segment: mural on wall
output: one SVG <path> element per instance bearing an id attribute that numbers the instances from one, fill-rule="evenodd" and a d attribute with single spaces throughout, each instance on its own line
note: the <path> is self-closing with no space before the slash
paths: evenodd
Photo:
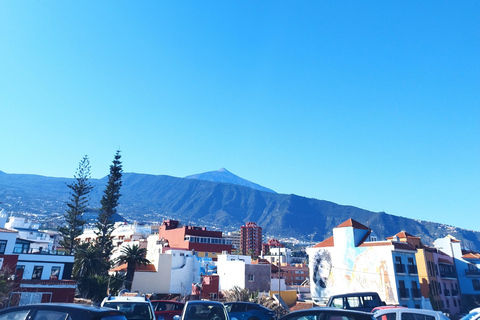
<path id="1" fill-rule="evenodd" d="M 395 301 L 393 294 L 393 286 L 394 276 L 390 274 L 390 270 L 388 261 L 391 261 L 391 255 L 385 251 L 385 255 L 381 252 L 372 248 L 350 248 L 342 250 L 337 248 L 331 251 L 324 248 L 320 249 L 313 254 L 312 269 L 311 268 L 312 277 L 311 290 L 312 298 L 324 299 L 334 294 L 352 292 L 373 291 L 378 292 L 383 301 Z"/>
<path id="2" fill-rule="evenodd" d="M 330 251 L 324 249 L 320 249 L 315 253 L 313 262 L 312 267 L 312 277 L 313 283 L 311 283 L 311 290 L 312 296 L 317 297 L 326 297 L 330 295 L 331 289 L 332 284 L 330 279 L 331 273 L 333 267 L 332 262 Z"/>

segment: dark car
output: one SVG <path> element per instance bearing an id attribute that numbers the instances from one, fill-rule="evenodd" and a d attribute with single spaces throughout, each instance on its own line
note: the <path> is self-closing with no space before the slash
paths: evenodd
<path id="1" fill-rule="evenodd" d="M 230 320 L 227 312 L 226 311 L 225 306 L 221 303 L 216 301 L 198 300 L 193 301 L 187 301 L 181 315 L 179 317 L 178 315 L 174 316 L 174 320 Z"/>
<path id="2" fill-rule="evenodd" d="M 158 320 L 173 320 L 174 315 L 181 315 L 182 311 L 184 307 L 184 303 L 168 300 L 152 300 L 151 302 L 154 310 L 155 318 Z"/>
<path id="3" fill-rule="evenodd" d="M 224 304 L 226 309 L 231 318 L 235 318 L 239 320 L 271 320 L 275 319 L 275 313 L 271 310 L 265 307 L 255 303 L 241 302 L 228 302 Z"/>
<path id="4" fill-rule="evenodd" d="M 326 305 L 328 307 L 333 307 L 343 309 L 355 310 L 360 311 L 371 312 L 376 307 L 385 306 L 385 304 L 376 292 L 357 292 L 353 293 L 349 293 L 336 295 L 331 296 L 328 301 Z"/>
<path id="5" fill-rule="evenodd" d="M 280 318 L 279 320 L 374 320 L 372 313 L 350 310 L 344 310 L 336 308 L 320 307 L 315 307 L 310 309 L 292 312 Z"/>
<path id="6" fill-rule="evenodd" d="M 7 308 L 0 311 L 0 320 L 82 320 L 126 320 L 124 313 L 118 310 L 107 308 L 82 305 L 70 303 L 41 303 L 37 304 L 25 305 Z"/>

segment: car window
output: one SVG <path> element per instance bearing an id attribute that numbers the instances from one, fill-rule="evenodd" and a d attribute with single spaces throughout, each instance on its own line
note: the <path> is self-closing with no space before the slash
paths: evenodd
<path id="1" fill-rule="evenodd" d="M 355 308 L 362 307 L 361 303 L 360 302 L 360 298 L 358 297 L 347 297 L 347 309 L 350 308 Z"/>
<path id="2" fill-rule="evenodd" d="M 148 303 L 124 302 L 107 301 L 102 306 L 115 309 L 125 312 L 126 318 L 130 320 L 149 320 L 155 318 L 152 314 Z"/>
<path id="3" fill-rule="evenodd" d="M 326 320 L 354 320 L 357 319 L 353 316 L 349 316 L 337 314 L 327 314 L 326 316 Z"/>
<path id="4" fill-rule="evenodd" d="M 178 304 L 174 303 L 165 303 L 166 307 L 166 310 L 170 311 L 173 310 L 181 310 L 182 308 L 182 306 Z"/>
<path id="5" fill-rule="evenodd" d="M 120 314 L 118 315 L 110 315 L 102 317 L 100 320 L 126 320 L 125 316 Z"/>
<path id="6" fill-rule="evenodd" d="M 38 310 L 35 315 L 36 316 L 32 319 L 35 320 L 72 320 L 69 314 L 65 312 L 54 311 L 50 310 Z"/>
<path id="7" fill-rule="evenodd" d="M 4 314 L 0 316 L 0 320 L 25 320 L 30 310 L 17 310 L 7 313 Z"/>
<path id="8" fill-rule="evenodd" d="M 332 302 L 332 307 L 341 308 L 345 307 L 343 305 L 343 298 L 341 297 L 336 297 L 338 298 L 334 298 Z"/>
<path id="9" fill-rule="evenodd" d="M 238 303 L 232 303 L 230 306 L 230 311 L 226 310 L 229 312 L 243 312 L 246 311 L 246 304 Z"/>
<path id="10" fill-rule="evenodd" d="M 318 320 L 319 318 L 316 313 L 311 313 L 311 312 L 309 313 L 298 313 L 287 315 L 285 316 L 285 320 Z"/>
<path id="11" fill-rule="evenodd" d="M 435 317 L 433 316 L 426 315 L 417 313 L 403 312 L 402 311 L 401 320 L 435 320 Z"/>
<path id="12" fill-rule="evenodd" d="M 396 318 L 396 314 L 394 311 L 393 313 L 389 313 L 376 317 L 376 320 L 395 320 Z"/>

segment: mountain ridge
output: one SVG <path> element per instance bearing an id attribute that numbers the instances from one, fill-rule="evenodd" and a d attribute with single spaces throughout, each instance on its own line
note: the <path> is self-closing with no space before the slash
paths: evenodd
<path id="1" fill-rule="evenodd" d="M 480 248 L 480 232 L 468 230 L 433 222 L 416 220 L 388 214 L 384 212 L 374 212 L 352 206 L 340 205 L 333 202 L 304 197 L 292 194 L 280 194 L 261 191 L 234 184 L 173 177 L 165 175 L 155 175 L 131 173 L 123 173 L 121 195 L 118 211 L 126 220 L 148 223 L 160 223 L 164 219 L 176 219 L 185 224 L 205 226 L 226 231 L 237 229 L 246 222 L 253 221 L 262 227 L 266 235 L 285 238 L 290 237 L 310 241 L 321 241 L 332 235 L 332 229 L 350 218 L 370 227 L 381 240 L 402 231 L 421 237 L 424 244 L 430 244 L 436 239 L 450 234 L 463 241 L 465 245 L 473 249 Z M 55 222 L 65 212 L 69 191 L 66 184 L 72 182 L 74 178 L 56 178 L 33 175 L 2 174 L 0 178 L 0 202 L 7 213 L 17 214 L 28 213 L 33 217 L 55 217 Z M 90 193 L 91 218 L 95 218 L 107 177 L 90 180 L 95 189 Z"/>

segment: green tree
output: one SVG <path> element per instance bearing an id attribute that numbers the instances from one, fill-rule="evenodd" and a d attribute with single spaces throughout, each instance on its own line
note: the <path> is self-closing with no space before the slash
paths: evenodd
<path id="1" fill-rule="evenodd" d="M 96 227 L 97 230 L 95 232 L 97 236 L 95 245 L 99 250 L 100 259 L 103 263 L 104 267 L 100 270 L 100 274 L 107 275 L 109 269 L 111 264 L 109 259 L 113 249 L 112 237 L 111 237 L 114 227 L 114 221 L 113 216 L 116 214 L 120 196 L 120 189 L 122 185 L 122 165 L 120 151 L 117 150 L 112 164 L 110 167 L 110 173 L 108 177 L 108 181 L 101 200 L 101 208 L 97 218 Z"/>
<path id="2" fill-rule="evenodd" d="M 65 249 L 68 254 L 73 254 L 79 243 L 76 238 L 82 234 L 86 220 L 83 219 L 83 215 L 87 209 L 89 199 L 88 195 L 94 187 L 89 183 L 90 175 L 90 165 L 88 157 L 85 155 L 82 160 L 81 160 L 74 176 L 75 180 L 66 186 L 70 189 L 70 198 L 67 204 L 67 209 L 64 215 L 66 225 L 58 229 L 58 230 L 62 237 L 60 243 Z"/>
<path id="3" fill-rule="evenodd" d="M 101 261 L 98 248 L 85 244 L 79 247 L 75 253 L 75 257 L 73 269 L 73 276 L 80 281 L 84 278 L 88 278 L 94 276 L 102 267 L 102 259 Z"/>
<path id="4" fill-rule="evenodd" d="M 130 291 L 132 286 L 133 281 L 136 267 L 142 265 L 146 265 L 151 263 L 146 257 L 147 252 L 145 248 L 140 248 L 139 245 L 133 244 L 135 245 L 123 247 L 121 250 L 121 255 L 117 258 L 116 262 L 119 264 L 126 263 L 127 265 L 127 270 L 125 278 L 125 288 Z"/>

